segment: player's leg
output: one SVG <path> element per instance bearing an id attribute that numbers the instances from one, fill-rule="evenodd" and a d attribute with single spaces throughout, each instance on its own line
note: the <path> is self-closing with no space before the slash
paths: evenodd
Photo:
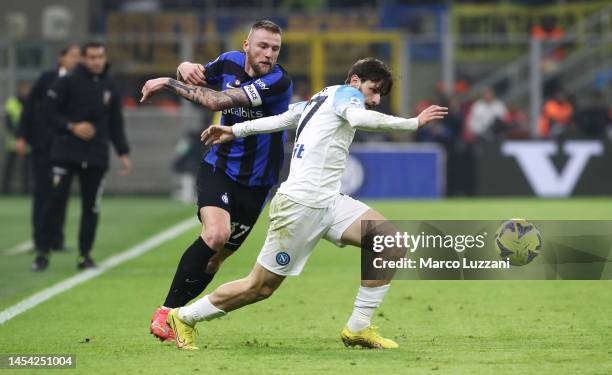
<path id="1" fill-rule="evenodd" d="M 271 201 L 270 214 L 270 224 L 264 245 L 258 257 L 257 263 L 249 275 L 245 278 L 222 285 L 210 294 L 205 296 L 192 304 L 178 309 L 173 309 L 168 316 L 168 322 L 177 334 L 177 348 L 182 349 L 195 349 L 193 330 L 196 323 L 205 320 L 211 320 L 224 315 L 228 312 L 267 298 L 278 288 L 286 276 L 299 274 L 303 268 L 312 250 L 318 241 L 327 230 L 331 221 L 326 209 L 315 209 L 303 206 L 291 201 L 282 195 L 278 195 Z"/>
<path id="2" fill-rule="evenodd" d="M 203 292 L 212 279 L 218 267 L 231 252 L 224 249 L 224 245 L 230 237 L 230 202 L 228 192 L 231 193 L 231 187 L 228 183 L 228 179 L 222 171 L 214 171 L 212 166 L 206 163 L 202 163 L 197 177 L 198 203 L 198 217 L 202 224 L 200 235 L 195 240 L 184 252 L 180 260 L 163 305 L 156 309 L 151 319 L 150 332 L 162 341 L 174 339 L 174 333 L 166 323 L 168 313 L 170 309 L 183 306 Z"/>
<path id="3" fill-rule="evenodd" d="M 223 171 L 213 169 L 210 164 L 203 162 L 200 166 L 197 179 L 198 205 L 198 217 L 202 224 L 200 235 L 195 240 L 185 251 L 180 260 L 169 291 L 163 305 L 169 308 L 174 308 L 183 306 L 201 293 L 212 279 L 216 269 L 207 267 L 212 258 L 218 260 L 228 256 L 224 250 L 225 244 L 231 235 L 231 204 L 230 197 L 232 193 L 230 181 Z"/>
<path id="4" fill-rule="evenodd" d="M 151 319 L 150 333 L 162 341 L 173 341 L 176 335 L 166 323 L 168 314 L 171 309 L 183 306 L 201 293 L 213 278 L 214 274 L 208 267 L 209 262 L 216 256 L 227 257 L 229 252 L 219 245 L 225 238 L 225 233 L 229 238 L 229 212 L 217 207 L 208 206 L 200 208 L 199 215 L 202 225 L 201 233 L 197 238 L 184 252 L 179 262 L 169 290 L 163 305 L 156 309 Z"/>
<path id="5" fill-rule="evenodd" d="M 377 211 L 371 208 L 369 208 L 349 225 L 343 232 L 340 240 L 342 244 L 361 247 L 361 241 L 363 237 L 362 228 L 362 221 L 368 221 L 387 222 L 387 219 Z M 382 279 L 380 280 L 361 280 L 361 285 L 365 287 L 378 287 L 390 284 L 391 279 Z M 370 234 L 384 234 L 378 232 L 390 232 L 387 234 L 394 234 L 391 224 L 387 226 L 379 226 L 372 229 L 375 233 Z"/>
<path id="6" fill-rule="evenodd" d="M 90 255 L 94 242 L 97 229 L 104 183 L 105 168 L 90 168 L 81 169 L 79 172 L 79 178 L 81 193 L 81 217 L 79 233 L 79 257 L 77 265 L 77 269 L 83 269 L 94 268 L 95 264 Z"/>
<path id="7" fill-rule="evenodd" d="M 381 280 L 362 280 L 356 298 L 353 311 L 347 323 L 346 327 L 342 330 L 341 337 L 346 346 L 358 345 L 371 348 L 394 348 L 398 346 L 394 341 L 379 336 L 371 324 L 371 319 L 375 311 L 381 304 L 390 286 L 390 279 Z M 386 221 L 384 216 L 361 202 L 341 194 L 334 207 L 335 217 L 334 223 L 327 234 L 326 239 L 341 245 L 361 246 L 362 232 L 361 220 L 369 220 Z"/>
<path id="8" fill-rule="evenodd" d="M 213 278 L 214 272 L 207 272 L 207 267 L 211 259 L 219 254 L 226 257 L 223 246 L 230 234 L 230 215 L 228 211 L 215 206 L 200 207 L 200 217 L 202 221 L 202 227 L 200 235 L 185 251 L 180 260 L 171 286 L 164 303 L 164 307 L 174 308 L 183 306 L 201 293 Z"/>
<path id="9" fill-rule="evenodd" d="M 167 322 L 176 335 L 176 347 L 183 350 L 197 350 L 198 348 L 195 344 L 195 324 L 204 320 L 209 321 L 220 317 L 231 311 L 267 298 L 280 286 L 285 276 L 272 273 L 257 263 L 250 274 L 245 278 L 221 285 L 216 290 L 187 306 L 171 310 L 168 315 Z"/>
<path id="10" fill-rule="evenodd" d="M 233 200 L 231 217 L 230 234 L 223 247 L 219 250 L 215 247 L 215 254 L 208 260 L 203 278 L 201 283 L 194 283 L 193 288 L 198 288 L 198 290 L 193 290 L 191 294 L 195 294 L 190 300 L 204 291 L 226 259 L 233 254 L 239 249 L 250 233 L 258 218 L 265 203 L 269 188 L 255 187 L 249 188 L 240 186 L 236 184 L 232 189 L 231 199 Z M 215 229 L 215 225 L 204 225 L 203 239 L 206 244 L 216 241 L 223 241 L 225 237 L 219 239 L 207 240 L 208 236 L 213 235 L 218 235 L 221 231 Z M 209 231 L 205 228 L 211 228 Z"/>
<path id="11" fill-rule="evenodd" d="M 211 172 L 211 167 L 207 164 L 202 167 L 198 182 L 198 198 L 200 209 L 199 216 L 203 224 L 201 235 L 184 254 L 180 262 L 172 285 L 164 304 L 165 307 L 172 308 L 183 306 L 203 292 L 225 260 L 239 248 L 247 237 L 258 218 L 264 204 L 269 188 L 265 187 L 244 187 L 231 180 L 221 172 Z"/>
<path id="12" fill-rule="evenodd" d="M 250 274 L 245 278 L 221 285 L 215 291 L 189 306 L 179 310 L 187 312 L 199 310 L 196 304 L 205 299 L 209 302 L 201 302 L 208 307 L 208 312 L 212 314 L 219 311 L 223 314 L 270 297 L 288 275 L 298 275 L 303 268 L 312 250 L 321 237 L 326 228 L 325 209 L 312 209 L 291 201 L 282 194 L 275 196 L 271 203 L 270 210 L 270 224 L 264 245 L 258 257 L 257 262 Z M 195 318 L 187 318 L 190 323 L 202 320 L 210 320 L 205 317 L 197 318 L 197 313 Z M 199 311 L 206 311 L 206 307 Z"/>
<path id="13" fill-rule="evenodd" d="M 217 252 L 208 262 L 206 272 L 211 275 L 211 279 L 220 268 L 225 260 L 239 249 L 247 238 L 257 221 L 262 210 L 265 205 L 270 188 L 268 187 L 251 187 L 243 186 L 232 181 L 227 182 L 231 187 L 231 191 L 228 198 L 231 206 L 231 215 L 230 236 L 226 241 L 223 248 Z"/>
<path id="14" fill-rule="evenodd" d="M 255 266 L 247 277 L 224 284 L 220 286 L 211 293 L 189 305 L 178 309 L 180 318 L 187 323 L 191 325 L 203 320 L 211 320 L 218 317 L 245 306 L 269 298 L 278 288 L 286 276 L 276 274 L 266 269 L 259 264 L 255 264 Z"/>

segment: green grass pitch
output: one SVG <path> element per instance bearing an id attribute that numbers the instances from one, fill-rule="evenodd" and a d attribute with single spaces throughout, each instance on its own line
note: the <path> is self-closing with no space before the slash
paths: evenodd
<path id="1" fill-rule="evenodd" d="M 271 299 L 229 314 L 220 320 L 198 324 L 200 352 L 180 352 L 171 344 L 160 344 L 147 333 L 150 314 L 163 299 L 184 248 L 194 240 L 200 230 L 195 229 L 25 312 L 0 326 L 0 354 L 76 354 L 77 368 L 68 373 L 151 374 L 277 374 L 328 373 L 358 374 L 449 373 L 506 373 L 510 374 L 577 373 L 612 373 L 612 283 L 608 281 L 395 281 L 374 320 L 384 335 L 397 339 L 401 347 L 393 352 L 344 348 L 338 336 L 351 311 L 359 280 L 359 256 L 357 248 L 339 249 L 324 241 L 320 243 L 301 276 L 289 278 Z M 499 199 L 369 202 L 391 219 L 505 219 L 516 216 L 531 219 L 612 219 L 612 198 L 563 200 Z M 138 243 L 194 213 L 194 208 L 158 198 L 109 197 L 104 200 L 94 256 L 99 261 Z M 67 230 L 71 252 L 52 256 L 50 268 L 41 275 L 29 271 L 32 254 L 10 256 L 0 255 L 0 311 L 42 289 L 75 274 L 78 201 L 72 201 Z M 0 252 L 29 238 L 29 201 L 24 198 L 0 198 Z M 267 221 L 263 215 L 248 241 L 226 264 L 210 286 L 214 287 L 249 273 L 265 235 Z M 46 370 L 20 370 L 18 374 L 42 373 Z"/>

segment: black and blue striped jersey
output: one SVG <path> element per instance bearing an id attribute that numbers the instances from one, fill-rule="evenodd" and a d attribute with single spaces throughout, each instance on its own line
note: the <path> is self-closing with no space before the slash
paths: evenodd
<path id="1" fill-rule="evenodd" d="M 260 77 L 252 78 L 245 71 L 245 53 L 237 51 L 231 51 L 221 55 L 215 60 L 206 65 L 205 76 L 208 84 L 220 86 L 220 90 L 225 90 L 241 87 L 247 95 L 251 103 L 251 107 L 226 109 L 222 111 L 222 124 L 230 126 L 245 121 L 280 114 L 287 111 L 292 93 L 292 83 L 290 78 L 283 68 L 277 64 L 270 73 Z M 271 186 L 278 183 L 279 172 L 283 162 L 286 134 L 284 131 L 270 134 L 260 134 L 236 139 L 231 142 L 213 146 L 204 156 L 204 161 L 223 171 L 233 180 L 243 185 L 252 186 Z"/>

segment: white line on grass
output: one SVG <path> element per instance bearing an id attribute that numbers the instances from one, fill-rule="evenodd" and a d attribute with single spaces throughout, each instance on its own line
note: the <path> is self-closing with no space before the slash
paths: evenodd
<path id="1" fill-rule="evenodd" d="M 5 250 L 1 253 L 4 255 L 9 256 L 25 253 L 33 249 L 33 243 L 30 239 L 13 247 Z"/>
<path id="2" fill-rule="evenodd" d="M 111 257 L 99 264 L 97 268 L 82 272 L 41 291 L 0 312 L 0 325 L 20 314 L 55 296 L 68 290 L 84 282 L 96 277 L 113 268 L 127 261 L 137 257 L 145 253 L 167 241 L 180 235 L 195 226 L 197 221 L 192 218 L 189 218 L 159 233 L 137 245 Z"/>

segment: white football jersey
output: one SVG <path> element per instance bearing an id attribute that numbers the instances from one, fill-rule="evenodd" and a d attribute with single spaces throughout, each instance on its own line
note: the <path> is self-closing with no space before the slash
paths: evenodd
<path id="1" fill-rule="evenodd" d="M 347 85 L 328 86 L 316 94 L 305 105 L 297 105 L 292 107 L 292 111 L 302 111 L 297 124 L 295 144 L 292 153 L 289 178 L 279 186 L 278 192 L 285 195 L 295 202 L 314 208 L 324 208 L 329 206 L 340 191 L 342 177 L 346 164 L 350 146 L 354 138 L 355 130 L 346 119 L 346 110 L 350 107 L 365 108 L 364 97 L 360 91 Z"/>

